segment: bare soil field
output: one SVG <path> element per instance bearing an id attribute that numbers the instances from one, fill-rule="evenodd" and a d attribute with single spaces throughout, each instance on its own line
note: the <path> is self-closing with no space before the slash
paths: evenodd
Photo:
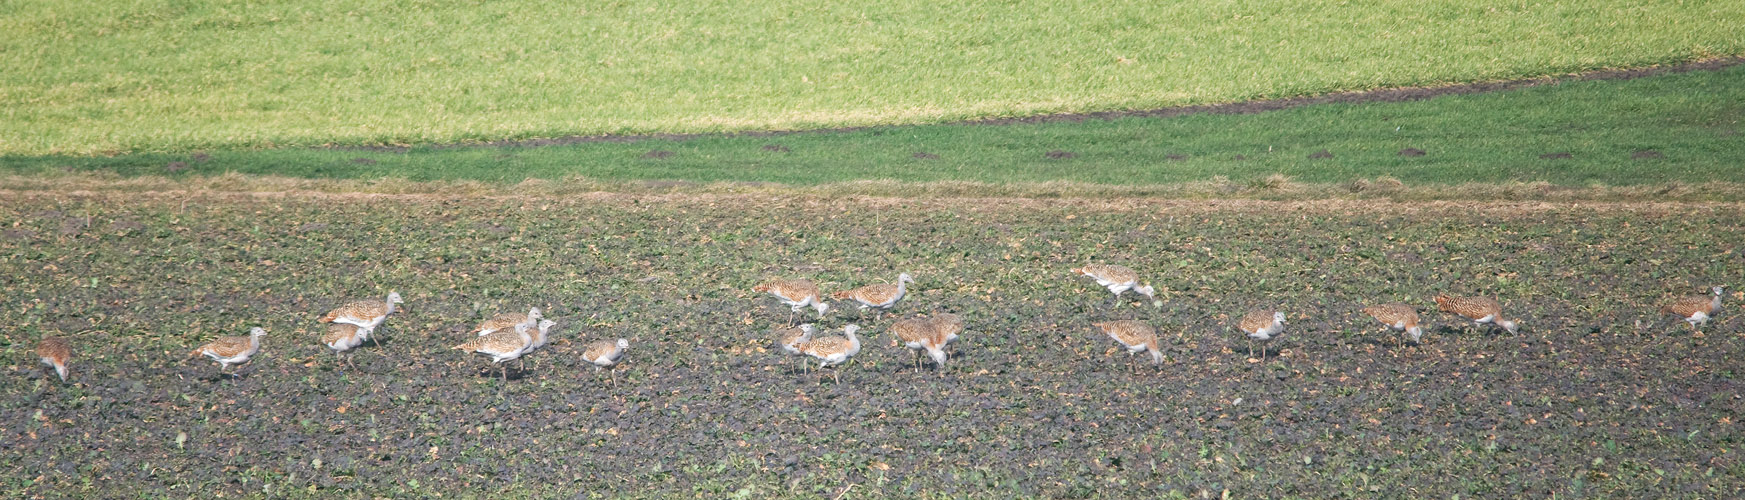
<path id="1" fill-rule="evenodd" d="M 595 195 L 499 198 L 373 195 L 117 194 L 14 192 L 0 196 L 0 340 L 8 362 L 0 388 L 0 491 L 9 497 L 345 497 L 442 495 L 881 498 L 956 497 L 1162 498 L 1593 497 L 1721 498 L 1745 489 L 1741 444 L 1741 295 L 1728 289 L 1723 311 L 1699 332 L 1656 311 L 1666 301 L 1722 284 L 1745 289 L 1745 204 L 1460 203 L 832 198 L 742 195 Z M 901 271 L 917 277 L 909 295 L 882 319 L 837 302 L 820 327 L 862 326 L 860 355 L 833 371 L 805 370 L 769 342 L 790 311 L 751 287 L 770 276 L 809 277 L 828 292 L 894 280 Z M 483 317 L 530 306 L 558 321 L 553 345 L 511 366 L 506 384 L 487 359 L 452 350 Z M 346 365 L 317 342 L 320 314 L 345 300 L 381 296 L 397 290 L 407 302 Z M 968 328 L 943 370 L 919 369 L 885 329 L 895 318 L 946 311 L 964 315 Z M 1435 309 L 1436 293 L 1494 295 L 1524 326 L 1519 334 L 1481 328 Z M 263 350 L 233 378 L 188 350 L 218 335 L 243 335 L 254 325 L 268 329 Z M 1068 270 L 1088 262 L 1123 263 L 1156 287 L 1163 306 L 1110 294 Z M 1158 328 L 1166 361 L 1156 366 L 1120 350 L 1090 323 L 1135 318 Z M 1290 324 L 1265 361 L 1250 357 L 1233 323 L 1254 307 L 1279 307 Z M 1383 301 L 1413 304 L 1429 324 L 1423 343 L 1404 342 L 1359 311 Z M 45 333 L 68 338 L 75 350 L 70 384 L 45 371 L 31 351 Z M 610 376 L 579 359 L 587 342 L 623 337 L 631 344 L 623 364 Z"/>

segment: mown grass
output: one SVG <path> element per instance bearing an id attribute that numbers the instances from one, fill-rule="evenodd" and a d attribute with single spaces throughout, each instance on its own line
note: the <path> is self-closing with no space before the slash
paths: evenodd
<path id="1" fill-rule="evenodd" d="M 1388 176 L 1412 185 L 1545 182 L 1565 186 L 1623 186 L 1732 180 L 1745 158 L 1745 148 L 1736 147 L 1745 128 L 1745 64 L 1717 70 L 1670 74 L 1630 80 L 1572 81 L 1491 93 L 1445 96 L 1423 101 L 1318 105 L 1247 115 L 1212 114 L 1001 125 L 932 125 L 784 135 L 711 135 L 679 140 L 664 139 L 543 146 L 428 146 L 399 150 L 284 149 L 132 154 L 112 157 L 53 156 L 4 158 L 0 172 L 29 176 L 68 170 L 187 178 L 232 173 L 325 179 L 403 179 L 415 181 L 476 181 L 501 184 L 533 179 L 583 179 L 599 185 L 638 181 L 678 181 L 699 183 L 770 182 L 802 187 L 876 179 L 910 183 L 967 182 L 994 185 L 1063 182 L 1124 186 L 1145 186 L 1218 181 L 1264 188 L 1284 177 L 1298 183 L 1337 184 Z M 1423 156 L 1401 156 L 1406 148 L 1423 150 Z M 1050 158 L 1053 151 L 1069 152 L 1072 157 Z M 669 151 L 671 156 L 651 157 L 650 151 Z M 1311 158 L 1324 149 L 1331 158 Z M 1541 158 L 1567 152 L 1569 158 Z"/>
<path id="2" fill-rule="evenodd" d="M 781 497 L 842 498 L 1221 498 L 1324 498 L 1430 494 L 1467 497 L 1725 497 L 1745 482 L 1739 444 L 1741 294 L 1699 335 L 1654 311 L 1666 298 L 1745 280 L 1736 234 L 1745 229 L 1745 207 L 1735 204 L 1566 205 L 977 200 L 854 200 L 753 196 L 588 196 L 521 198 L 29 193 L 0 199 L 0 351 L 12 362 L 0 387 L 1 490 L 10 496 L 462 496 L 503 489 L 534 497 Z M 970 324 L 944 375 L 910 371 L 910 352 L 891 344 L 886 325 L 836 310 L 823 325 L 863 324 L 867 344 L 834 385 L 794 369 L 768 345 L 767 330 L 788 317 L 786 308 L 748 288 L 770 275 L 807 276 L 831 291 L 889 279 L 902 270 L 919 278 L 896 314 L 954 310 Z M 482 360 L 449 350 L 479 318 L 537 304 L 562 323 L 552 347 L 533 356 L 525 375 L 503 386 Z M 408 299 L 349 370 L 317 344 L 316 316 L 335 302 L 391 289 Z M 270 329 L 265 348 L 239 379 L 215 382 L 210 361 L 182 359 L 194 343 L 256 325 Z M 1088 261 L 1122 262 L 1138 269 L 1162 292 L 1165 307 L 1110 306 L 1105 290 L 1065 270 Z M 1434 293 L 1494 294 L 1526 328 L 1517 336 L 1474 328 L 1431 307 Z M 1164 333 L 1165 366 L 1138 366 L 1088 323 L 1114 318 L 1148 320 Z M 1252 306 L 1287 310 L 1292 324 L 1268 363 L 1251 362 L 1229 322 Z M 1401 346 L 1357 309 L 1380 300 L 1416 304 L 1431 326 L 1422 346 Z M 27 350 L 46 332 L 76 343 L 73 385 L 48 380 Z M 575 357 L 581 344 L 617 336 L 633 342 L 615 388 Z"/>
<path id="3" fill-rule="evenodd" d="M 1568 3 L 1429 1 L 1104 2 L 1028 0 L 1017 2 L 724 2 L 675 4 L 642 0 L 578 5 L 521 0 L 447 3 L 414 0 L 241 2 L 22 0 L 6 3 L 0 34 L 0 154 L 96 154 L 338 144 L 407 144 L 591 134 L 709 132 L 926 123 L 996 116 L 1162 107 L 1383 87 L 1513 78 L 1609 67 L 1631 67 L 1745 53 L 1734 19 L 1745 19 L 1745 6 L 1731 1 L 1603 1 Z"/>

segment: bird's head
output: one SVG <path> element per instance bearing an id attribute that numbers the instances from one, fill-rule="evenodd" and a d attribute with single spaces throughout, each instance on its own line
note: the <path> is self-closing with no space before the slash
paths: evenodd
<path id="1" fill-rule="evenodd" d="M 250 336 L 257 337 L 263 336 L 266 334 L 266 330 L 261 327 L 253 327 L 250 332 Z"/>
<path id="2" fill-rule="evenodd" d="M 1286 320 L 1286 314 L 1281 311 L 1276 311 L 1273 315 L 1274 322 L 1280 324 L 1284 324 Z"/>
<path id="3" fill-rule="evenodd" d="M 616 346 L 620 349 L 625 349 L 628 347 L 628 343 L 627 339 L 621 338 L 616 340 Z"/>

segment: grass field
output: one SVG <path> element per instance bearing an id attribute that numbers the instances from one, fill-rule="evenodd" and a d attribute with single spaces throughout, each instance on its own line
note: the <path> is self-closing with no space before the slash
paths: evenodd
<path id="1" fill-rule="evenodd" d="M 1546 182 L 1562 186 L 1626 186 L 1737 180 L 1737 170 L 1745 161 L 1745 148 L 1738 147 L 1745 124 L 1745 64 L 1715 70 L 1668 74 L 1628 80 L 1571 81 L 1496 92 L 1443 96 L 1423 101 L 1326 103 L 1255 114 L 1211 114 L 1014 124 L 882 127 L 853 131 L 775 135 L 728 135 L 533 146 L 421 147 L 389 150 L 285 149 L 133 154 L 110 157 L 10 157 L 0 161 L 0 172 L 33 177 L 70 171 L 185 179 L 231 173 L 323 179 L 396 179 L 514 184 L 527 179 L 583 180 L 603 188 L 642 181 L 698 183 L 774 182 L 794 187 L 871 180 L 917 183 L 960 182 L 1001 185 L 1061 182 L 1133 187 L 1208 182 L 1222 179 L 1239 186 L 1265 183 L 1278 174 L 1297 182 L 1331 184 L 1389 176 L 1414 186 Z M 1402 156 L 1405 149 L 1423 150 L 1422 156 Z"/>
<path id="2" fill-rule="evenodd" d="M 1741 294 L 1699 335 L 1653 311 L 1669 297 L 1745 281 L 1739 243 L 1745 207 L 1737 204 L 1449 204 L 867 199 L 594 195 L 562 198 L 9 194 L 0 200 L 0 342 L 11 365 L 0 390 L 0 488 L 8 496 L 466 496 L 508 490 L 535 497 L 630 496 L 869 498 L 961 497 L 1366 498 L 1379 496 L 1719 498 L 1745 488 L 1740 425 Z M 789 311 L 749 288 L 768 276 L 810 276 L 830 291 L 893 278 L 901 270 L 919 279 L 897 314 L 958 311 L 970 325 L 945 373 L 911 372 L 907 350 L 893 346 L 884 321 L 865 321 L 866 350 L 840 370 L 840 386 L 794 370 L 763 338 Z M 561 321 L 556 342 L 505 386 L 482 360 L 449 350 L 484 315 L 531 304 Z M 405 294 L 407 303 L 347 370 L 316 342 L 316 316 L 338 300 L 388 292 Z M 265 350 L 234 380 L 215 381 L 210 361 L 181 359 L 196 343 L 256 325 L 269 329 Z M 1130 264 L 1158 286 L 1165 306 L 1109 305 L 1106 292 L 1066 270 L 1090 260 Z M 1477 330 L 1433 310 L 1431 294 L 1493 293 L 1525 326 L 1519 335 Z M 1257 305 L 1288 311 L 1291 328 L 1267 363 L 1248 360 L 1229 318 Z M 1088 324 L 1112 318 L 1145 319 L 1164 333 L 1165 365 L 1138 365 Z M 1422 346 L 1402 345 L 1357 310 L 1383 300 L 1414 304 L 1432 324 Z M 75 343 L 74 385 L 48 381 L 27 349 L 46 332 Z M 614 388 L 576 358 L 585 341 L 623 336 L 633 344 Z M 822 324 L 834 329 L 855 320 L 853 311 L 836 311 Z"/>
<path id="3" fill-rule="evenodd" d="M 923 123 L 1046 113 L 1150 108 L 1385 87 L 1515 78 L 1609 67 L 1631 67 L 1745 53 L 1735 20 L 1745 19 L 1745 4 L 1731 1 L 1606 1 L 1563 3 L 1436 1 L 1094 2 L 882 2 L 874 5 L 833 2 L 616 2 L 581 6 L 524 0 L 436 3 L 414 0 L 241 2 L 20 0 L 5 3 L 0 33 L 0 155 L 89 154 L 351 144 L 442 143 L 571 135 L 741 131 Z"/>

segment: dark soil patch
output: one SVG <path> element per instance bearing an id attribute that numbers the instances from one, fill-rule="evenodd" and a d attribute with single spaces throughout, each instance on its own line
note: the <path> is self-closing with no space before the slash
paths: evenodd
<path id="1" fill-rule="evenodd" d="M 77 217 L 63 219 L 57 232 L 63 235 L 74 235 L 82 233 L 89 226 L 89 219 Z"/>
<path id="2" fill-rule="evenodd" d="M 211 156 L 209 154 L 202 152 L 196 152 L 191 155 L 191 158 L 193 161 L 203 163 L 210 160 Z"/>
<path id="3" fill-rule="evenodd" d="M 1172 161 L 1185 161 L 1188 157 L 1187 155 L 1179 154 L 1166 154 L 1165 158 Z"/>
<path id="4" fill-rule="evenodd" d="M 928 160 L 933 160 L 940 159 L 940 156 L 938 155 L 925 152 L 917 152 L 910 156 L 915 159 Z"/>
<path id="5" fill-rule="evenodd" d="M 1241 161 L 1248 160 L 1246 156 L 1241 154 L 1236 154 L 1232 159 L 1237 161 Z"/>
<path id="6" fill-rule="evenodd" d="M 186 162 L 178 161 L 170 162 L 165 166 L 165 172 L 174 173 L 179 172 L 186 169 L 188 166 Z"/>
<path id="7" fill-rule="evenodd" d="M 296 230 L 301 233 L 318 232 L 327 230 L 332 225 L 325 223 L 305 223 L 298 226 Z"/>
<path id="8" fill-rule="evenodd" d="M 350 161 L 355 164 L 362 165 L 374 165 L 378 163 L 376 160 L 368 158 L 363 158 L 354 158 Z"/>
<path id="9" fill-rule="evenodd" d="M 694 187 L 700 184 L 696 182 L 680 180 L 651 180 L 647 181 L 642 181 L 638 184 L 643 187 L 657 190 L 690 187 Z"/>
<path id="10" fill-rule="evenodd" d="M 1 243 L 0 275 L 11 307 L 0 307 L 0 324 L 31 324 L 30 331 L 0 331 L 5 345 L 20 346 L 51 330 L 75 343 L 74 386 L 62 385 L 20 350 L 0 370 L 0 436 L 15 497 L 369 497 L 450 497 L 506 488 L 537 499 L 609 491 L 624 497 L 834 498 L 855 483 L 845 498 L 1018 497 L 1067 498 L 1380 497 L 1392 492 L 1450 491 L 1465 497 L 1678 498 L 1745 489 L 1732 451 L 1745 437 L 1738 365 L 1745 315 L 1732 306 L 1698 334 L 1654 311 L 1663 300 L 1726 281 L 1737 266 L 1713 265 L 1745 227 L 1745 204 L 1488 204 L 1340 202 L 832 199 L 757 196 L 613 195 L 548 198 L 210 196 L 182 207 L 183 195 L 58 195 L 0 198 L 7 231 L 53 232 L 62 218 L 29 218 L 39 211 L 98 214 L 93 224 L 135 219 L 166 230 L 151 238 L 88 237 Z M 863 351 L 841 368 L 809 370 L 769 346 L 768 333 L 790 310 L 749 287 L 772 274 L 812 278 L 829 292 L 892 279 L 894 259 L 920 282 L 882 319 L 842 303 L 816 324 L 833 333 L 850 323 L 863 326 Z M 530 305 L 559 322 L 551 345 L 516 364 L 506 385 L 488 359 L 451 350 L 483 316 Z M 322 328 L 312 319 L 337 301 L 398 289 L 408 302 L 347 365 L 313 341 Z M 969 326 L 943 370 L 912 368 L 913 353 L 889 341 L 891 319 L 932 311 L 960 312 Z M 269 329 L 262 352 L 234 378 L 214 380 L 215 364 L 185 356 L 192 345 L 255 325 Z M 1083 262 L 1119 262 L 1134 268 L 1165 292 L 1164 308 L 1110 294 L 1066 270 Z M 1511 335 L 1436 312 L 1427 294 L 1494 294 L 1525 329 Z M 1229 322 L 1248 308 L 1277 306 L 1290 315 L 1286 333 L 1253 362 Z M 1118 351 L 1091 321 L 1141 319 L 1160 328 L 1163 365 Z M 1430 323 L 1423 343 L 1408 344 L 1356 311 L 1377 300 L 1408 302 Z M 609 374 L 578 359 L 587 342 L 621 337 L 631 342 L 624 363 Z M 306 233 L 300 220 L 360 230 Z M 1493 281 L 1500 268 L 1532 279 Z"/>
<path id="11" fill-rule="evenodd" d="M 137 221 L 131 220 L 114 220 L 109 225 L 109 231 L 124 233 L 144 229 L 145 225 Z"/>
<path id="12" fill-rule="evenodd" d="M 25 229 L 6 229 L 4 230 L 0 230 L 0 237 L 9 240 L 27 240 L 35 237 L 36 233 L 33 231 Z"/>
<path id="13" fill-rule="evenodd" d="M 675 155 L 674 152 L 662 150 L 652 150 L 640 156 L 641 158 L 648 159 L 664 159 L 669 158 Z"/>
<path id="14" fill-rule="evenodd" d="M 1309 159 L 1328 159 L 1333 158 L 1333 154 L 1326 150 L 1327 149 L 1323 149 L 1309 155 L 1308 156 Z"/>
<path id="15" fill-rule="evenodd" d="M 1641 151 L 1632 152 L 1631 158 L 1636 160 L 1649 159 L 1661 159 L 1665 156 L 1660 152 L 1656 150 L 1643 150 Z"/>
<path id="16" fill-rule="evenodd" d="M 767 144 L 762 146 L 762 151 L 769 152 L 787 153 L 792 151 L 789 147 L 777 144 Z"/>
<path id="17" fill-rule="evenodd" d="M 1573 158 L 1572 153 L 1566 152 L 1556 152 L 1552 153 L 1543 154 L 1538 157 L 1541 159 L 1569 159 Z"/>
<path id="18" fill-rule="evenodd" d="M 1398 156 L 1405 157 L 1421 157 L 1427 154 L 1424 150 L 1416 148 L 1404 148 L 1397 153 Z"/>
<path id="19" fill-rule="evenodd" d="M 1077 158 L 1078 154 L 1062 150 L 1053 150 L 1048 152 L 1044 156 L 1048 159 L 1052 159 L 1056 160 Z"/>

